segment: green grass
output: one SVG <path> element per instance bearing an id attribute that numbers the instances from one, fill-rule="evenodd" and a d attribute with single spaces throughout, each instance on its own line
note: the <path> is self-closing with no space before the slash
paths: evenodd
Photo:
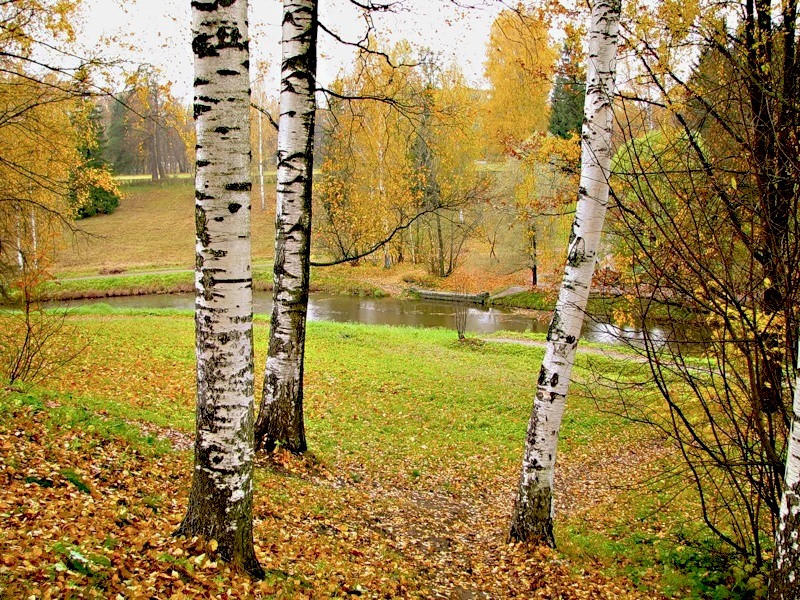
<path id="1" fill-rule="evenodd" d="M 101 298 L 105 297 L 186 292 L 194 292 L 194 272 L 189 270 L 176 270 L 168 272 L 153 272 L 141 271 L 103 276 L 88 276 L 58 279 L 47 282 L 40 288 L 45 299 L 58 299 Z M 328 293 L 366 297 L 382 297 L 387 295 L 381 288 L 370 282 L 346 277 L 341 269 L 312 269 L 311 282 L 311 290 Z M 272 265 L 253 265 L 253 289 L 262 291 L 272 289 Z"/>
<path id="2" fill-rule="evenodd" d="M 57 280 L 45 283 L 42 287 L 42 292 L 46 298 L 53 299 L 100 298 L 121 295 L 134 295 L 156 293 L 188 292 L 193 290 L 194 280 L 194 274 L 190 271 L 167 273 L 140 273 L 128 275 L 119 275 L 104 277 L 92 277 L 75 279 Z"/>
<path id="3" fill-rule="evenodd" d="M 32 413 L 44 413 L 47 417 L 46 421 L 54 435 L 61 429 L 75 429 L 96 434 L 96 439 L 91 446 L 76 446 L 76 444 L 86 444 L 83 440 L 72 439 L 63 441 L 64 446 L 81 449 L 88 453 L 102 446 L 103 440 L 115 438 L 123 440 L 137 450 L 148 456 L 161 456 L 169 451 L 169 443 L 150 435 L 143 435 L 138 427 L 128 418 L 124 411 L 108 411 L 107 408 L 114 408 L 107 399 L 103 402 L 88 402 L 44 388 L 37 388 L 10 394 L 0 393 L 0 418 L 10 418 L 13 413 L 21 408 L 27 409 Z M 82 491 L 88 491 L 85 484 L 74 470 L 68 467 L 60 473 Z"/>
<path id="4" fill-rule="evenodd" d="M 124 196 L 118 209 L 110 215 L 100 215 L 80 221 L 77 225 L 82 232 L 69 241 L 58 255 L 54 268 L 55 274 L 76 276 L 96 274 L 102 271 L 182 268 L 192 269 L 194 265 L 195 212 L 193 182 L 191 178 L 179 178 L 156 184 L 141 182 L 123 187 Z M 274 201 L 269 202 L 266 210 L 261 211 L 258 189 L 252 194 L 252 254 L 255 262 L 269 262 L 273 256 L 274 238 Z"/>
<path id="5" fill-rule="evenodd" d="M 305 397 L 305 413 L 309 445 L 316 463 L 361 490 L 377 484 L 398 489 L 445 492 L 465 501 L 489 493 L 505 498 L 514 488 L 532 399 L 535 373 L 542 358 L 542 347 L 510 344 L 462 344 L 450 330 L 313 322 L 308 327 Z M 26 403 L 37 411 L 49 410 L 58 426 L 97 432 L 96 443 L 80 437 L 66 443 L 89 444 L 80 450 L 90 454 L 104 437 L 123 438 L 147 452 L 161 452 L 162 443 L 139 432 L 137 420 L 190 434 L 194 427 L 194 330 L 190 311 L 112 310 L 105 306 L 76 310 L 70 318 L 87 350 L 66 368 L 60 380 L 47 382 L 48 389 L 15 396 L 14 403 Z M 669 596 L 720 597 L 725 583 L 744 588 L 758 586 L 757 573 L 745 570 L 733 583 L 724 563 L 713 560 L 717 548 L 690 516 L 691 490 L 679 502 L 663 505 L 657 489 L 639 485 L 647 465 L 631 464 L 617 488 L 594 507 L 559 516 L 557 535 L 561 552 L 578 569 L 598 566 L 610 577 L 625 577 L 645 590 L 660 590 Z M 611 377 L 635 379 L 642 365 L 612 357 L 580 356 L 573 374 L 579 383 L 570 394 L 559 445 L 559 464 L 587 471 L 648 437 L 646 431 L 600 409 L 592 393 L 592 371 Z M 291 505 L 293 490 L 307 489 L 301 480 L 276 481 L 274 473 L 262 472 L 257 480 L 274 491 L 269 502 L 278 507 Z M 263 370 L 268 332 L 267 318 L 255 321 L 257 375 Z M 152 511 L 162 510 L 164 501 L 156 489 L 143 502 Z M 77 473 L 60 473 L 64 477 L 81 490 Z M 0 403 L 0 415 L 11 412 Z"/>
<path id="6" fill-rule="evenodd" d="M 45 297 L 51 299 L 98 298 L 125 295 L 156 294 L 194 291 L 194 274 L 191 270 L 167 273 L 136 273 L 129 275 L 58 280 L 45 284 L 42 289 Z M 368 282 L 342 278 L 331 272 L 322 272 L 312 271 L 311 291 L 367 297 L 381 297 L 386 294 L 378 287 Z M 269 290 L 272 286 L 272 271 L 264 267 L 257 267 L 253 269 L 254 290 Z"/>

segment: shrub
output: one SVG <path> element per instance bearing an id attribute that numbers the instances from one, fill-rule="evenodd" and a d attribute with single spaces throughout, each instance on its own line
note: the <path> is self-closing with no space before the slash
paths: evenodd
<path id="1" fill-rule="evenodd" d="M 93 186 L 89 188 L 87 201 L 83 205 L 78 208 L 77 219 L 81 219 L 91 217 L 97 214 L 110 214 L 119 206 L 120 196 L 118 192 L 101 187 Z"/>

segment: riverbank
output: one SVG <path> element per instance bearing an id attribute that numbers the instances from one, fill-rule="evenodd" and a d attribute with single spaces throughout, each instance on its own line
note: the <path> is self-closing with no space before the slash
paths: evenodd
<path id="1" fill-rule="evenodd" d="M 154 294 L 187 293 L 194 291 L 194 272 L 186 269 L 170 269 L 166 270 L 137 271 L 131 272 L 125 271 L 107 274 L 67 276 L 44 283 L 41 290 L 43 300 L 64 300 L 95 299 L 125 296 L 134 296 Z M 329 270 L 321 272 L 314 269 L 311 282 L 311 291 L 365 297 L 383 297 L 389 295 L 388 291 L 367 280 L 346 278 L 341 276 L 341 271 Z M 253 265 L 253 290 L 258 291 L 272 290 L 272 276 L 271 265 L 265 266 Z"/>
<path id="2" fill-rule="evenodd" d="M 595 375 L 636 378 L 644 365 L 611 356 L 579 355 L 559 452 L 556 497 L 558 553 L 504 544 L 532 392 L 532 371 L 541 358 L 542 348 L 517 344 L 462 344 L 451 331 L 316 322 L 308 325 L 305 416 L 312 455 L 300 460 L 280 452 L 259 463 L 255 483 L 255 534 L 258 557 L 269 573 L 265 583 L 251 584 L 212 561 L 207 548 L 170 537 L 184 511 L 191 475 L 191 440 L 194 424 L 194 336 L 190 313 L 80 310 L 67 318 L 70 344 L 83 351 L 43 388 L 23 392 L 0 390 L 0 444 L 6 483 L 0 490 L 0 505 L 9 517 L 0 585 L 8 595 L 23 597 L 49 589 L 54 598 L 70 587 L 79 594 L 122 595 L 220 594 L 230 589 L 235 598 L 258 594 L 325 598 L 351 589 L 366 597 L 471 597 L 654 598 L 692 595 L 726 581 L 725 574 L 709 568 L 712 558 L 703 554 L 701 530 L 686 518 L 695 504 L 690 489 L 663 506 L 654 472 L 668 468 L 669 450 L 643 427 L 597 409 Z M 257 374 L 263 370 L 269 319 L 255 321 Z"/>
<path id="3" fill-rule="evenodd" d="M 183 269 L 166 269 L 145 271 L 110 273 L 91 275 L 71 276 L 47 282 L 40 289 L 41 299 L 45 301 L 63 301 L 166 294 L 189 293 L 194 292 L 194 272 Z M 420 280 L 433 287 L 437 282 L 428 278 L 418 278 L 401 271 L 390 276 L 380 267 L 363 266 L 356 269 L 345 266 L 312 269 L 311 292 L 364 298 L 409 297 L 420 297 L 416 286 Z M 553 311 L 557 297 L 557 291 L 518 291 L 519 287 L 511 287 L 511 293 L 488 297 L 483 302 L 484 306 L 505 309 L 519 309 L 525 311 Z M 626 300 L 622 298 L 593 296 L 589 303 L 589 313 L 597 315 L 612 315 L 616 312 L 624 314 Z M 272 287 L 271 265 L 255 265 L 253 269 L 253 288 L 255 292 L 271 291 Z M 446 288 L 439 288 L 445 297 L 449 294 L 462 295 Z"/>

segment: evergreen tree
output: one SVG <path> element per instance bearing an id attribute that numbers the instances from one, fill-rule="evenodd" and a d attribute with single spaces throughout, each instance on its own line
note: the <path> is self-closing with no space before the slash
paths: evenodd
<path id="1" fill-rule="evenodd" d="M 580 135 L 583 119 L 584 100 L 586 91 L 585 76 L 585 70 L 580 61 L 580 47 L 577 42 L 578 30 L 573 28 L 567 31 L 567 39 L 563 47 L 552 94 L 549 132 L 562 138 L 569 138 L 573 133 Z"/>
<path id="2" fill-rule="evenodd" d="M 102 122 L 102 109 L 96 104 L 91 104 L 87 107 L 86 130 L 84 140 L 78 149 L 84 161 L 81 167 L 81 171 L 89 171 L 94 173 L 93 180 L 100 180 L 88 183 L 88 197 L 82 200 L 77 209 L 76 218 L 81 219 L 86 218 L 99 214 L 111 214 L 119 205 L 121 195 L 111 178 L 109 166 L 104 157 L 107 145 Z M 77 202 L 76 197 L 73 192 L 72 201 Z"/>

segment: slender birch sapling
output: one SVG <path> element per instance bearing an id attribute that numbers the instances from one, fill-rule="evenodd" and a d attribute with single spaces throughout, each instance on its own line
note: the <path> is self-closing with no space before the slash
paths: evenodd
<path id="1" fill-rule="evenodd" d="M 307 450 L 303 416 L 303 371 L 310 268 L 311 202 L 313 166 L 313 147 L 315 112 L 317 9 L 317 0 L 284 0 L 284 13 L 282 31 L 282 60 L 278 146 L 276 229 L 273 289 L 273 304 L 268 355 L 265 371 L 262 402 L 256 426 L 256 447 L 270 451 L 279 445 L 297 454 Z"/>
<path id="2" fill-rule="evenodd" d="M 609 194 L 608 180 L 611 158 L 612 100 L 621 0 L 595 0 L 591 8 L 591 23 L 589 33 L 587 84 L 582 135 L 581 171 L 576 212 L 569 240 L 567 261 L 557 303 L 548 332 L 546 350 L 538 378 L 536 395 L 527 431 L 520 479 L 509 532 L 509 541 L 533 541 L 554 546 L 553 525 L 553 482 L 557 443 L 572 369 L 596 260 Z"/>

